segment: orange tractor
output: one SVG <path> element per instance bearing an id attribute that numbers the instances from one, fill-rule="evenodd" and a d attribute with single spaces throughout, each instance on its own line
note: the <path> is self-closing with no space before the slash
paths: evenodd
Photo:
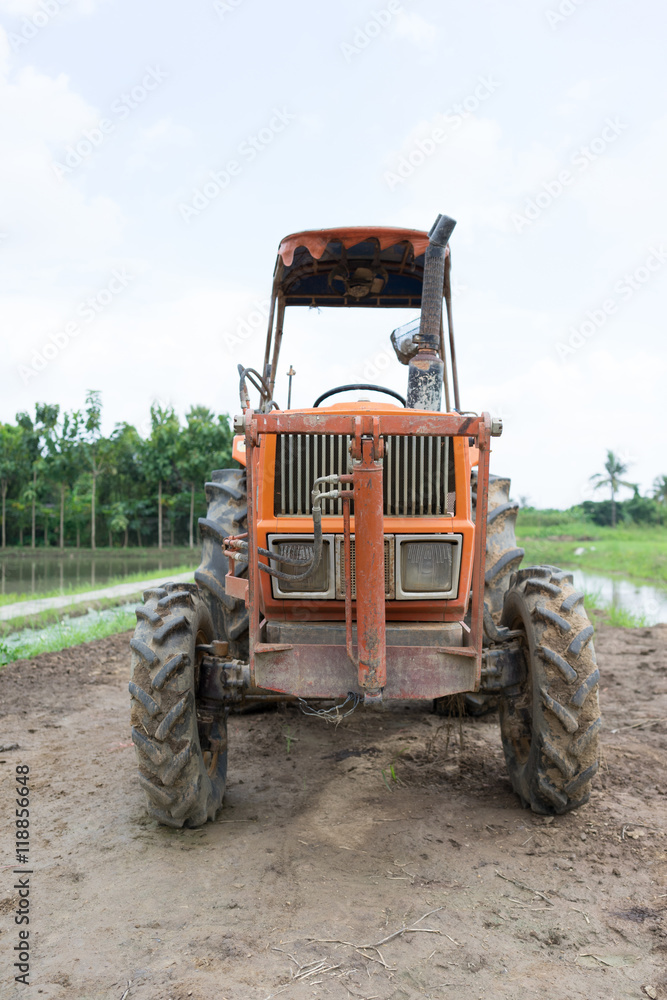
<path id="1" fill-rule="evenodd" d="M 520 567 L 523 552 L 513 536 L 517 507 L 509 498 L 509 480 L 489 475 L 490 440 L 502 432 L 501 420 L 460 409 L 451 305 L 449 239 L 456 223 L 440 215 L 429 233 L 404 229 L 362 228 L 301 232 L 281 241 L 274 277 L 262 372 L 239 366 L 242 413 L 235 418 L 234 469 L 217 470 L 206 485 L 208 516 L 199 520 L 204 551 L 194 584 L 168 584 L 145 593 L 132 646 L 132 734 L 150 815 L 175 827 L 201 825 L 222 806 L 227 770 L 227 717 L 230 710 L 253 702 L 285 699 L 339 713 L 398 700 L 429 700 L 440 712 L 451 710 L 451 696 L 460 695 L 471 712 L 498 706 L 502 742 L 512 784 L 523 804 L 542 814 L 564 813 L 587 801 L 598 764 L 598 675 L 592 642 L 593 631 L 570 575 L 551 566 Z M 408 366 L 407 398 L 384 387 L 357 384 L 333 387 L 306 409 L 281 409 L 273 399 L 287 307 L 420 308 L 419 319 L 393 331 L 392 342 L 400 362 Z M 387 392 L 391 402 L 323 402 L 338 392 Z M 252 407 L 249 385 L 260 395 Z"/>

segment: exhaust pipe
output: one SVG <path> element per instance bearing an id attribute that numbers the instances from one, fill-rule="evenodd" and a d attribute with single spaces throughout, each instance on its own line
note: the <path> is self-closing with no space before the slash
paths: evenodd
<path id="1" fill-rule="evenodd" d="M 409 362 L 407 404 L 409 408 L 437 411 L 441 409 L 444 363 L 439 354 L 446 246 L 456 224 L 455 220 L 440 214 L 429 233 L 429 245 L 426 251 L 422 292 L 420 325 L 419 332 L 414 339 L 418 346 L 418 352 Z"/>

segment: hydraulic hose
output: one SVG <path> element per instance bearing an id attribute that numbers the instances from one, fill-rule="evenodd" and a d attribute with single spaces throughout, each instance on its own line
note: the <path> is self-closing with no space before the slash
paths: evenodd
<path id="1" fill-rule="evenodd" d="M 318 487 L 320 483 L 335 483 L 340 481 L 338 475 L 333 475 L 316 479 L 311 492 L 314 535 L 313 554 L 310 560 L 297 560 L 287 557 L 283 557 L 274 552 L 258 547 L 258 553 L 285 565 L 306 567 L 303 572 L 296 574 L 286 573 L 259 562 L 259 569 L 277 579 L 292 583 L 304 580 L 313 574 L 319 567 L 321 560 L 323 547 L 321 521 L 322 516 L 321 505 L 322 499 L 337 499 L 340 491 L 321 492 Z"/>
<path id="2" fill-rule="evenodd" d="M 249 394 L 247 389 L 246 380 L 250 381 L 260 394 L 260 404 L 263 410 L 270 411 L 272 408 L 279 409 L 278 405 L 271 397 L 271 391 L 264 378 L 254 368 L 246 368 L 239 363 L 238 370 L 240 378 L 239 387 L 240 400 L 242 409 L 245 410 L 250 407 L 250 401 Z"/>

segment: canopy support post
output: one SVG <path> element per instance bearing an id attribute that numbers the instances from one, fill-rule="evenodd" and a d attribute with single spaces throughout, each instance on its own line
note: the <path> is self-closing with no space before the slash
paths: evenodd
<path id="1" fill-rule="evenodd" d="M 451 365 L 454 397 L 454 403 L 456 410 L 460 412 L 460 403 L 454 332 L 452 309 L 451 276 L 451 253 L 448 252 L 445 263 L 445 270 L 444 291 L 447 315 Z"/>
<path id="2" fill-rule="evenodd" d="M 270 398 L 273 399 L 279 355 L 283 332 L 285 308 L 285 300 L 282 292 L 278 292 L 277 299 L 277 312 L 275 332 L 274 345 L 269 384 L 270 388 Z"/>
<path id="3" fill-rule="evenodd" d="M 268 368 L 270 356 L 275 308 L 280 278 L 281 267 L 277 264 L 274 274 L 274 278 L 269 309 L 268 325 L 263 367 L 262 375 L 265 379 L 268 374 Z"/>

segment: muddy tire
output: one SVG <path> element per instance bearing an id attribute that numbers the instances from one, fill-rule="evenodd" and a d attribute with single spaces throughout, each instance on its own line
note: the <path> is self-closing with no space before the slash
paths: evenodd
<path id="1" fill-rule="evenodd" d="M 489 479 L 484 600 L 490 610 L 496 624 L 500 621 L 504 599 L 512 573 L 518 569 L 524 554 L 524 549 L 517 546 L 516 537 L 516 521 L 519 505 L 509 499 L 511 479 L 491 475 Z M 475 519 L 476 505 L 477 475 L 474 471 L 471 483 L 473 507 L 473 520 Z"/>
<path id="2" fill-rule="evenodd" d="M 524 549 L 517 546 L 515 528 L 519 504 L 509 501 L 510 479 L 491 475 L 489 481 L 484 599 L 496 624 L 500 621 L 504 598 L 512 573 L 517 570 L 524 555 Z M 497 694 L 481 690 L 475 693 L 468 693 L 434 700 L 434 709 L 437 714 L 448 716 L 466 715 L 478 717 L 496 710 L 499 703 Z M 471 480 L 472 520 L 476 520 L 477 471 L 473 470 Z"/>
<path id="3" fill-rule="evenodd" d="M 500 722 L 503 747 L 512 785 L 524 805 L 541 814 L 562 814 L 588 802 L 592 778 L 598 769 L 598 747 L 600 716 L 598 696 L 599 676 L 592 640 L 594 630 L 583 608 L 583 594 L 574 591 L 571 575 L 550 566 L 525 567 L 513 575 L 505 598 L 501 625 L 524 632 L 525 674 L 519 685 L 502 693 L 500 700 Z"/>
<path id="4" fill-rule="evenodd" d="M 209 611 L 195 584 L 167 584 L 144 593 L 144 605 L 137 608 L 137 626 L 130 644 L 132 652 L 130 681 L 132 738 L 136 748 L 139 770 L 139 781 L 146 794 L 149 814 L 161 823 L 173 827 L 196 827 L 214 818 L 222 803 L 225 788 L 227 767 L 227 736 L 226 717 L 223 712 L 206 728 L 203 749 L 199 731 L 197 694 L 200 657 L 195 646 L 210 643 L 215 636 Z"/>
<path id="5" fill-rule="evenodd" d="M 245 469 L 226 469 L 213 472 L 211 482 L 206 483 L 207 515 L 198 521 L 202 543 L 201 563 L 194 576 L 208 608 L 217 638 L 229 641 L 230 656 L 247 661 L 248 657 L 248 612 L 244 601 L 230 597 L 225 592 L 225 578 L 229 564 L 222 552 L 222 541 L 226 537 L 247 532 L 247 494 Z M 237 576 L 247 576 L 247 564 L 238 563 L 236 571 Z"/>

